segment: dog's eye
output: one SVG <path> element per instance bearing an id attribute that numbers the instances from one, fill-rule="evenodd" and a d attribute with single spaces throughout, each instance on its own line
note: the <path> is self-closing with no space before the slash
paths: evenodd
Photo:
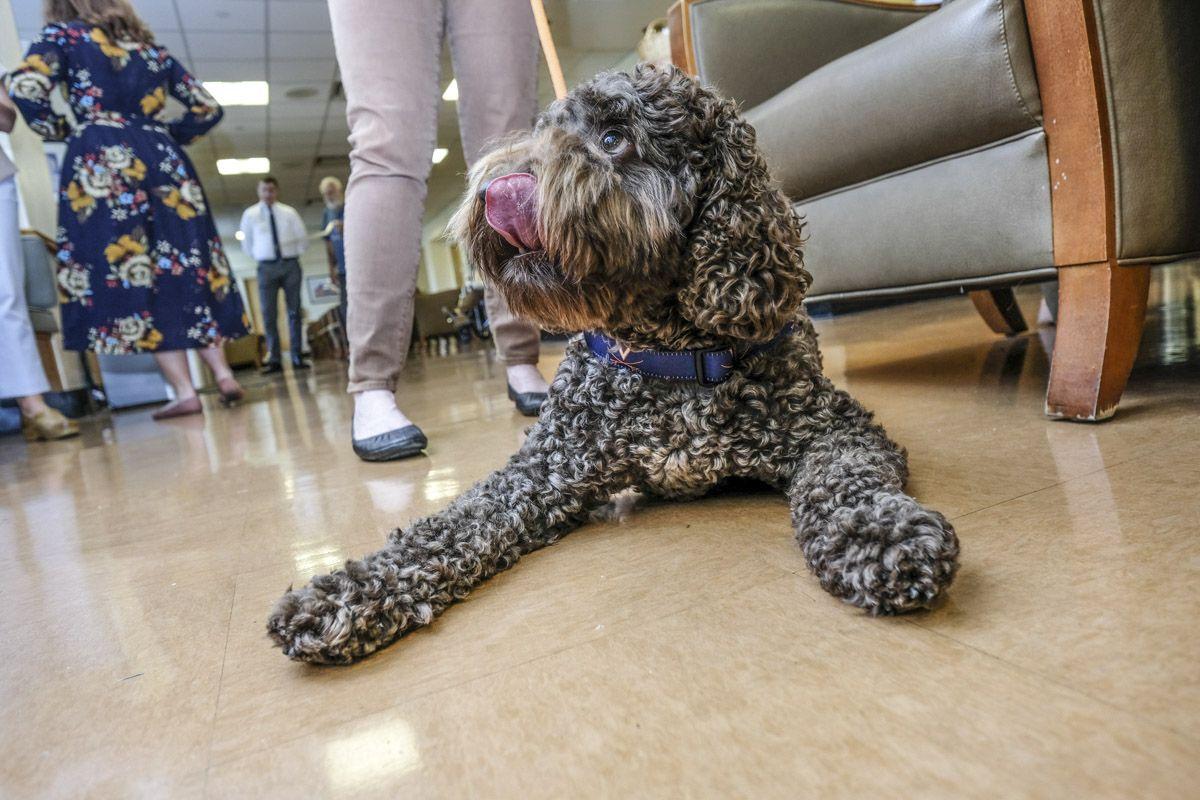
<path id="1" fill-rule="evenodd" d="M 601 136 L 601 144 L 606 150 L 612 152 L 620 150 L 623 147 L 625 140 L 623 136 L 619 131 L 613 130 L 608 130 Z"/>

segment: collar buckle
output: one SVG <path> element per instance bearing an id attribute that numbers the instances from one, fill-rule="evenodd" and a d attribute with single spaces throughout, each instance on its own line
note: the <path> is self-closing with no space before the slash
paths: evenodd
<path id="1" fill-rule="evenodd" d="M 705 363 L 705 356 L 720 353 L 725 353 L 732 357 L 733 353 L 729 348 L 707 348 L 709 349 L 695 350 L 692 351 L 694 360 L 695 380 L 697 384 L 703 387 L 714 387 L 726 381 L 729 377 L 728 372 L 713 380 L 709 380 L 706 376 Z"/>

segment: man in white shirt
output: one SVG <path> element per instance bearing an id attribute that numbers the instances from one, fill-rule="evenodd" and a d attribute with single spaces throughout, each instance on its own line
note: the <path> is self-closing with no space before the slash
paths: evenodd
<path id="1" fill-rule="evenodd" d="M 241 217 L 242 245 L 243 251 L 258 263 L 257 275 L 269 357 L 263 374 L 282 371 L 279 337 L 277 327 L 277 302 L 279 288 L 283 289 L 287 308 L 292 368 L 304 369 L 309 366 L 302 359 L 301 294 L 302 272 L 298 258 L 308 245 L 306 228 L 298 212 L 291 206 L 277 202 L 278 181 L 268 174 L 258 182 L 257 191 L 260 202 L 246 209 Z"/>

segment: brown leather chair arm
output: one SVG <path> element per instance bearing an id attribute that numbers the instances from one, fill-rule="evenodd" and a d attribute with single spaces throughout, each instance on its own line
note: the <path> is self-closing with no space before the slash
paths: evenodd
<path id="1" fill-rule="evenodd" d="M 668 11 L 673 63 L 717 88 L 749 109 L 818 68 L 850 52 L 893 33 L 938 8 L 938 4 L 903 5 L 874 0 L 680 0 Z"/>

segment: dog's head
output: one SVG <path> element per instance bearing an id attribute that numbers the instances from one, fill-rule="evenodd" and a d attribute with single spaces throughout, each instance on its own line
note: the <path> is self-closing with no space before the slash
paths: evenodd
<path id="1" fill-rule="evenodd" d="M 732 104 L 675 69 L 641 65 L 632 74 L 606 73 L 579 87 L 540 115 L 532 132 L 504 142 L 480 159 L 471 171 L 468 191 L 450 226 L 451 235 L 466 247 L 475 263 L 505 297 L 514 312 L 554 331 L 601 329 L 629 342 L 657 341 L 689 346 L 730 339 L 767 340 L 796 316 L 810 279 L 803 267 L 801 225 L 784 196 L 773 186 L 751 129 Z"/>

